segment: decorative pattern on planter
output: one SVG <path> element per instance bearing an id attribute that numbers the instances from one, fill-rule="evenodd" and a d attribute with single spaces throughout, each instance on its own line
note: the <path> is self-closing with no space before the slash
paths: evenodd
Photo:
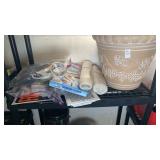
<path id="1" fill-rule="evenodd" d="M 119 81 L 124 82 L 126 80 L 128 80 L 130 82 L 135 82 L 139 81 L 142 77 L 142 74 L 137 73 L 137 71 L 133 71 L 129 73 L 118 71 L 108 68 L 109 69 L 105 69 L 105 76 L 106 76 L 111 79 L 116 79 L 114 78 L 121 80 Z"/>
<path id="2" fill-rule="evenodd" d="M 139 86 L 143 79 L 147 71 L 156 52 L 156 49 L 155 36 L 122 36 L 104 36 L 98 35 L 93 37 L 96 40 L 102 69 L 102 71 L 109 86 L 116 89 L 123 90 L 131 90 L 135 89 Z M 130 51 L 125 49 L 131 49 Z M 130 42 L 135 42 L 133 43 Z"/>
<path id="3" fill-rule="evenodd" d="M 153 56 L 146 58 L 141 61 L 138 67 L 139 72 L 144 73 L 142 72 L 146 71 L 146 67 L 148 67 L 153 59 Z"/>
<path id="4" fill-rule="evenodd" d="M 128 60 L 123 57 L 119 55 L 115 55 L 114 58 L 114 62 L 116 66 L 128 67 L 127 66 L 128 62 L 127 64 Z"/>

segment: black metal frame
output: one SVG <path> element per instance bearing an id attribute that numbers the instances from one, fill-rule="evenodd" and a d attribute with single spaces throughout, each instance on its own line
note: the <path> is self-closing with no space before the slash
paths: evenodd
<path id="1" fill-rule="evenodd" d="M 116 125 L 119 125 L 120 123 L 122 113 L 123 107 L 124 106 L 120 106 L 119 105 L 118 110 L 117 116 Z"/>
<path id="2" fill-rule="evenodd" d="M 141 120 L 140 121 L 134 111 L 133 106 L 129 106 L 127 107 L 127 111 L 125 121 L 125 125 L 128 125 L 129 119 L 130 118 L 131 118 L 134 124 L 138 124 L 143 125 L 147 124 L 149 117 L 152 111 L 154 106 L 156 103 L 156 70 L 154 75 L 152 84 L 150 94 L 150 99 L 153 99 L 151 100 L 147 103 L 146 102 L 147 106 L 145 110 L 144 114 Z"/>
<path id="3" fill-rule="evenodd" d="M 16 43 L 15 38 L 13 35 L 9 35 L 8 37 L 10 44 L 13 56 L 17 71 L 18 72 L 22 69 L 19 56 Z"/>
<path id="4" fill-rule="evenodd" d="M 7 89 L 8 91 L 9 85 L 9 78 L 7 72 L 7 70 L 5 64 L 4 65 L 4 94 Z"/>
<path id="5" fill-rule="evenodd" d="M 107 94 L 100 96 L 101 100 L 93 103 L 89 105 L 78 107 L 79 108 L 100 107 L 107 107 L 114 106 L 112 107 L 118 106 L 118 108 L 117 119 L 116 124 L 120 124 L 122 110 L 124 105 L 125 106 L 129 106 L 126 108 L 131 108 L 133 109 L 133 105 L 138 104 L 148 104 L 145 114 L 141 122 L 135 122 L 135 124 L 147 124 L 148 119 L 154 104 L 156 103 L 156 76 L 155 74 L 152 85 L 151 90 L 149 90 L 143 85 L 141 85 L 138 89 L 131 91 L 121 91 L 121 93 L 118 91 L 111 88 L 109 88 L 109 92 Z M 64 106 L 60 106 L 50 101 L 46 102 L 38 103 L 34 103 L 19 105 L 14 105 L 14 108 L 11 104 L 13 100 L 12 96 L 7 95 L 7 101 L 8 109 L 12 110 L 14 120 L 14 124 L 19 124 L 18 115 L 18 110 L 21 109 L 50 109 L 57 108 L 61 109 L 66 108 L 70 108 L 65 104 Z M 12 54 L 13 54 L 16 66 L 18 73 L 21 69 L 21 65 L 20 62 L 16 45 L 15 39 L 13 35 L 9 36 L 8 36 L 12 50 Z M 28 57 L 29 63 L 30 65 L 34 64 L 34 60 L 32 50 L 30 39 L 28 35 L 25 35 L 24 38 L 26 46 Z M 130 117 L 131 117 L 130 111 L 129 113 L 127 109 L 126 119 L 125 120 L 125 124 L 128 124 L 129 118 Z M 8 79 L 5 75 L 6 87 L 8 83 L 9 85 Z"/>
<path id="6" fill-rule="evenodd" d="M 29 35 L 24 35 L 25 42 L 28 56 L 29 64 L 32 65 L 34 64 L 34 60 L 33 55 L 31 44 Z"/>

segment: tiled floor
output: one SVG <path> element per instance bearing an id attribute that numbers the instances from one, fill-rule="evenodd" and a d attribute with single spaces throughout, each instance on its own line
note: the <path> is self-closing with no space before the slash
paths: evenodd
<path id="1" fill-rule="evenodd" d="M 92 119 L 97 122 L 96 123 L 96 124 L 103 125 L 115 125 L 116 123 L 117 113 L 118 107 L 103 107 L 99 108 L 76 108 L 70 109 L 70 121 L 77 119 L 75 118 L 87 117 Z M 40 121 L 38 116 L 38 112 L 37 110 L 33 110 L 32 112 L 34 117 L 35 124 L 40 124 Z M 124 123 L 126 111 L 126 107 L 124 106 L 123 108 L 121 120 L 121 124 L 123 125 Z M 130 119 L 129 124 L 133 124 L 131 120 Z M 5 110 L 7 110 L 6 104 L 5 106 Z"/>
<path id="2" fill-rule="evenodd" d="M 71 118 L 70 119 L 71 121 L 77 118 L 83 117 L 87 117 L 93 119 L 97 124 L 104 125 L 112 125 L 116 124 L 117 113 L 118 107 L 103 107 L 101 108 L 80 108 L 70 109 L 70 114 Z M 124 123 L 126 111 L 126 107 L 123 107 L 122 115 L 121 119 L 121 123 L 119 123 L 123 125 Z M 129 124 L 133 124 L 130 120 Z"/>

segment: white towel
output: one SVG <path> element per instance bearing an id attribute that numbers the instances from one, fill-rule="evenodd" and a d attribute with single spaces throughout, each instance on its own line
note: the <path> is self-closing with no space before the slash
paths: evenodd
<path id="1" fill-rule="evenodd" d="M 87 91 L 92 89 L 93 81 L 91 75 L 92 66 L 92 62 L 88 61 L 90 60 L 85 60 L 82 65 L 81 73 L 80 78 L 80 88 L 83 90 L 87 90 Z"/>
<path id="2" fill-rule="evenodd" d="M 108 88 L 104 77 L 102 73 L 99 68 L 95 65 L 92 66 L 92 70 L 93 84 L 93 91 L 99 95 L 105 94 L 108 90 Z"/>

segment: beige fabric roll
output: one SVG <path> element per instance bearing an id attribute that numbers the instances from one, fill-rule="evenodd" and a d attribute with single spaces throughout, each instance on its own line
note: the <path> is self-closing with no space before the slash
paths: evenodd
<path id="1" fill-rule="evenodd" d="M 93 91 L 99 95 L 105 94 L 108 90 L 108 88 L 104 77 L 102 73 L 99 68 L 95 65 L 93 65 L 92 70 L 93 84 Z"/>
<path id="2" fill-rule="evenodd" d="M 91 75 L 92 66 L 92 62 L 87 60 L 83 62 L 81 71 L 80 80 L 80 88 L 83 90 L 87 90 L 87 91 L 92 89 L 93 81 Z"/>

